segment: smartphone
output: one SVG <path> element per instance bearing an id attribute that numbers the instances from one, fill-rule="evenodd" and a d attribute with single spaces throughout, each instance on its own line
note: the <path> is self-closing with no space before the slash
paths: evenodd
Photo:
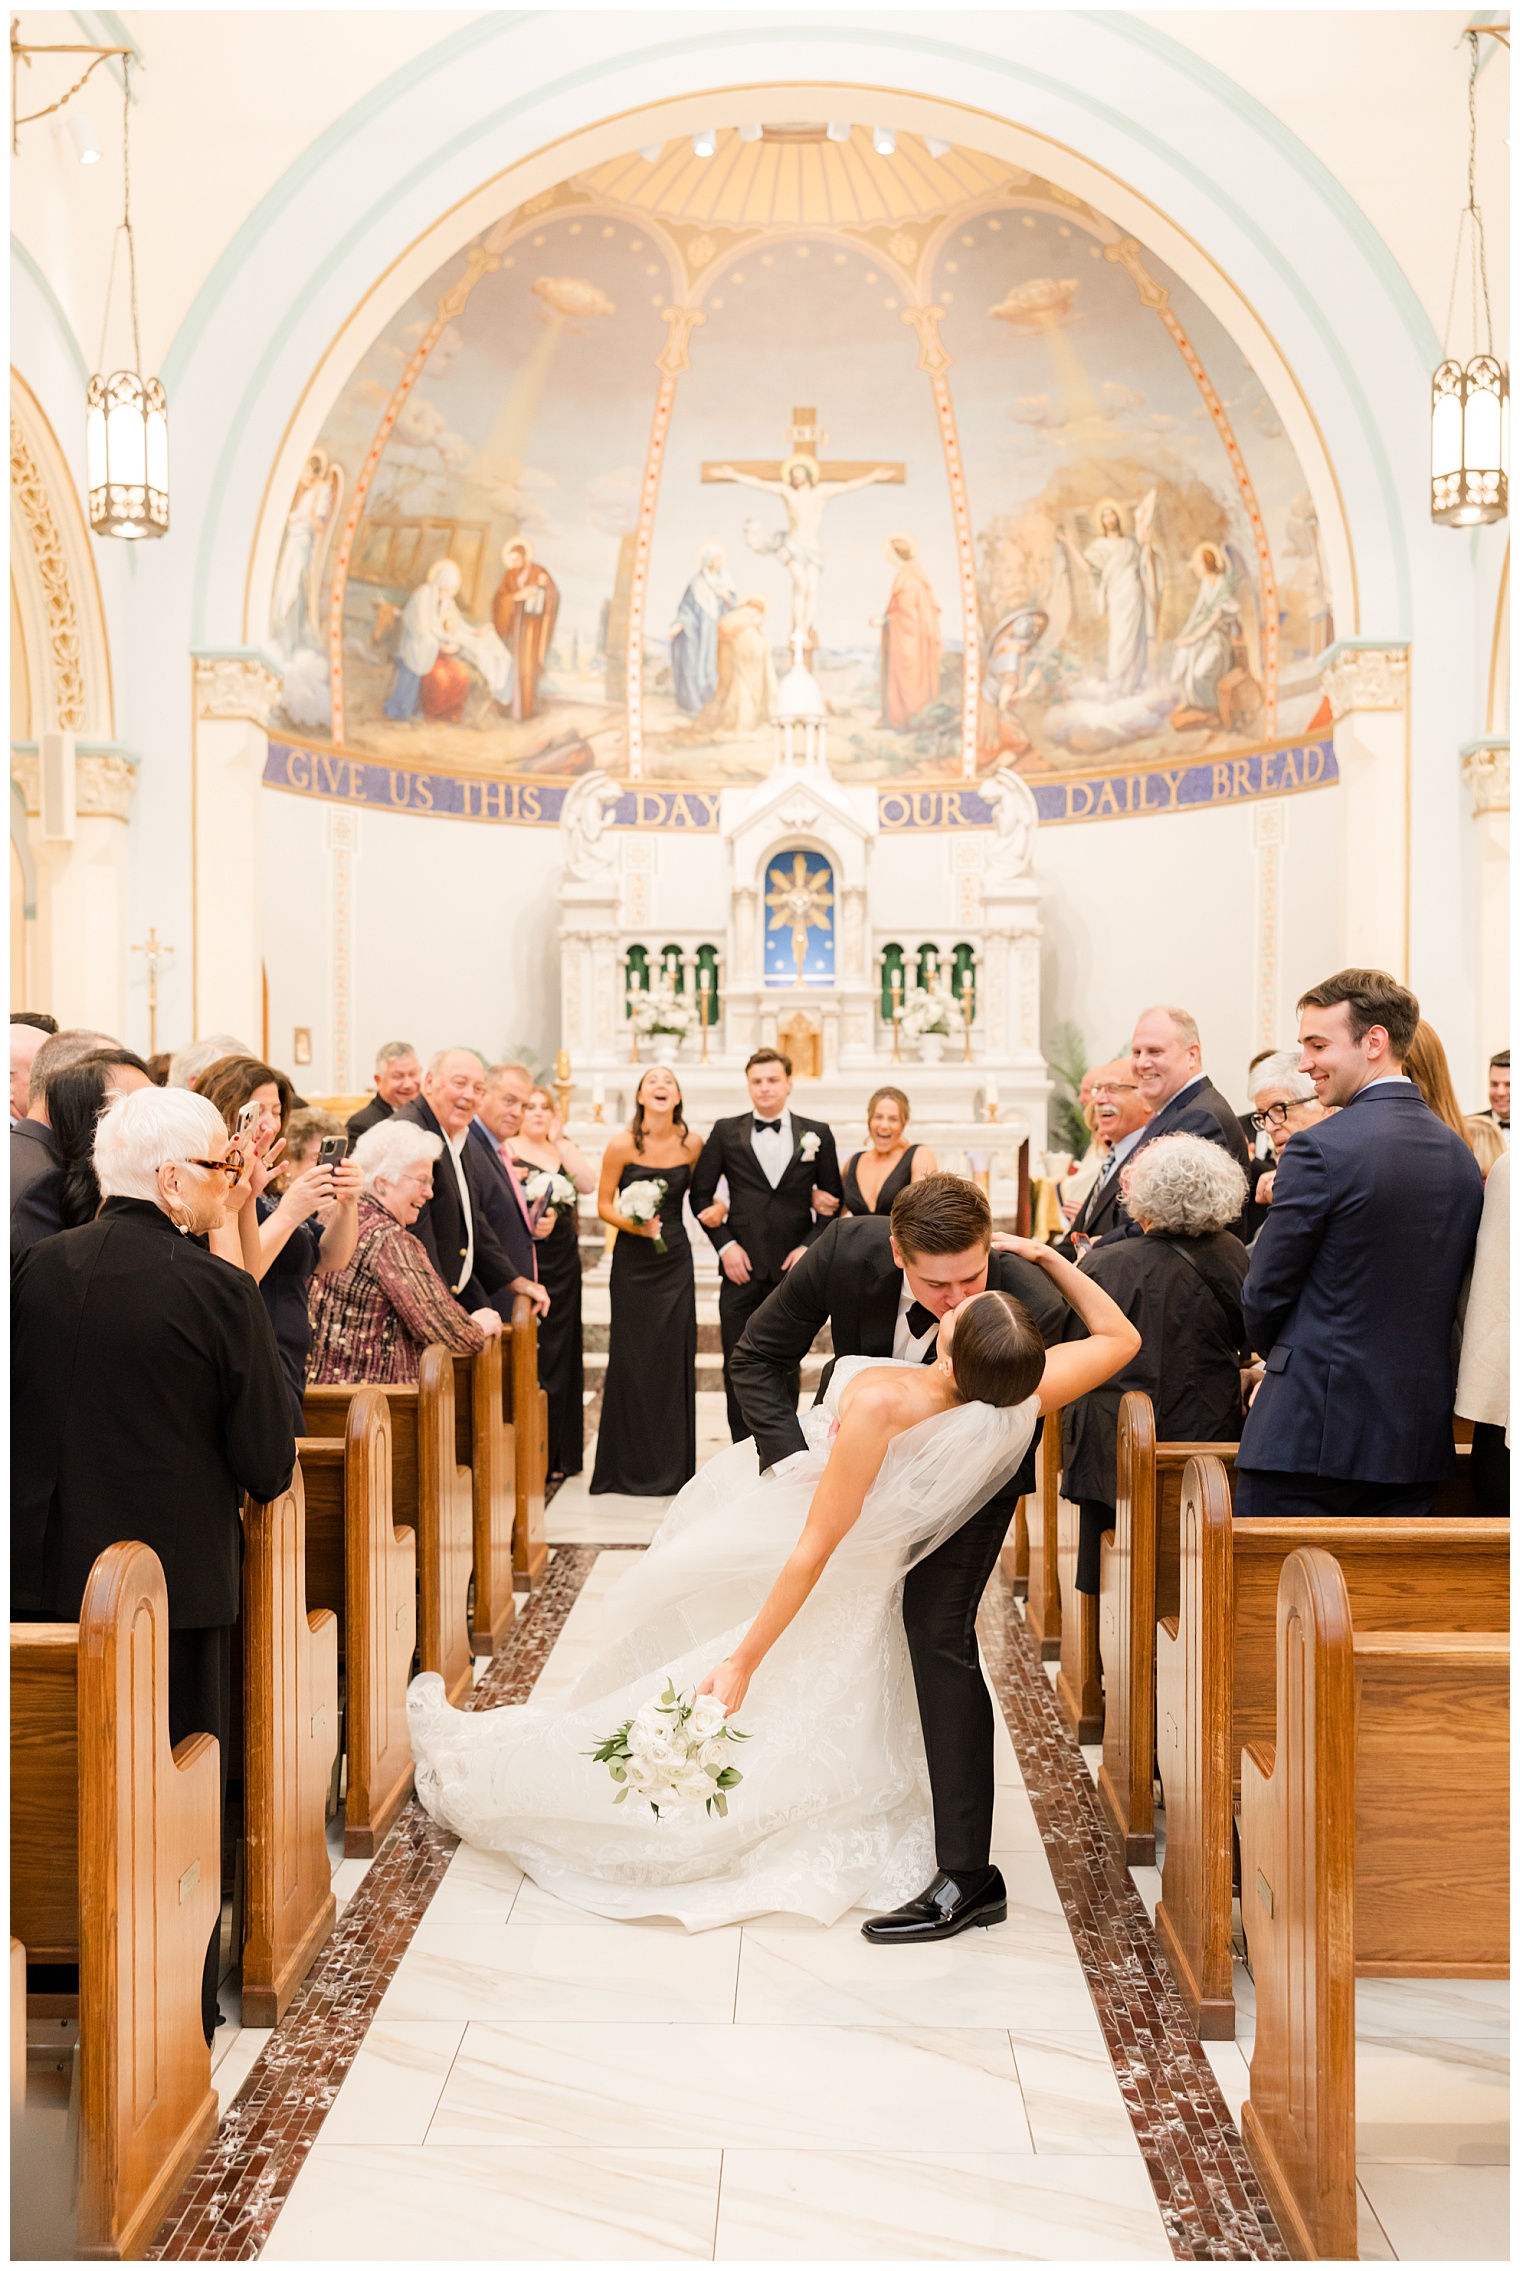
<path id="1" fill-rule="evenodd" d="M 240 1142 L 251 1135 L 259 1123 L 263 1109 L 257 1100 L 251 1099 L 241 1107 L 238 1114 L 235 1129 L 235 1140 Z"/>
<path id="2" fill-rule="evenodd" d="M 320 1145 L 318 1157 L 318 1165 L 325 1168 L 333 1168 L 345 1158 L 348 1147 L 348 1140 L 346 1136 L 323 1137 Z"/>

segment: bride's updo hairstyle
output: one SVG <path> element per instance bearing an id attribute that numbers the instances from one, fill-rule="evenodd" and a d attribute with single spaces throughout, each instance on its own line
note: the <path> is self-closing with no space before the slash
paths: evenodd
<path id="1" fill-rule="evenodd" d="M 1019 1405 L 1037 1390 L 1043 1374 L 1046 1352 L 1042 1334 L 1019 1300 L 997 1289 L 988 1289 L 959 1306 L 950 1349 L 951 1372 L 957 1389 L 965 1400 L 1001 1408 Z"/>

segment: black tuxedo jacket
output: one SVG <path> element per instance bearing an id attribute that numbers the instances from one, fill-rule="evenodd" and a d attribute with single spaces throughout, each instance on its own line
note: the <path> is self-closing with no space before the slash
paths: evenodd
<path id="1" fill-rule="evenodd" d="M 1198 1084 L 1178 1094 L 1151 1117 L 1124 1164 L 1133 1162 L 1148 1144 L 1162 1136 L 1184 1133 L 1198 1136 L 1224 1147 L 1249 1176 L 1250 1149 L 1245 1140 L 1237 1113 L 1205 1075 Z M 1121 1197 L 1115 1202 L 1110 1227 L 1110 1235 L 1140 1234 L 1125 1210 Z M 1226 1228 L 1242 1240 L 1247 1233 L 1244 1214 Z M 1122 1167 L 1112 1183 L 1117 1184 L 1124 1171 Z"/>
<path id="2" fill-rule="evenodd" d="M 720 1175 L 728 1177 L 729 1210 L 726 1222 L 706 1233 L 717 1250 L 736 1239 L 749 1255 L 754 1279 L 781 1280 L 785 1256 L 800 1245 L 811 1245 L 827 1225 L 813 1220 L 810 1194 L 814 1186 L 842 1198 L 842 1183 L 834 1138 L 828 1126 L 792 1113 L 793 1153 L 778 1185 L 773 1190 L 752 1148 L 753 1110 L 717 1121 L 705 1143 L 691 1180 L 690 1201 L 694 1216 L 712 1203 Z M 820 1140 L 811 1161 L 802 1157 L 803 1139 L 811 1133 Z"/>
<path id="3" fill-rule="evenodd" d="M 506 1315 L 510 1315 L 510 1298 L 506 1291 L 514 1275 L 525 1274 L 514 1269 L 492 1228 L 485 1173 L 478 1149 L 467 1139 L 463 1147 L 462 1162 L 471 1199 L 474 1239 L 472 1275 L 467 1282 L 460 1283 L 467 1249 L 467 1232 L 452 1160 L 442 1155 L 434 1163 L 432 1197 L 420 1212 L 413 1229 L 445 1285 L 466 1312 L 507 1303 Z M 393 1115 L 398 1121 L 416 1125 L 442 1139 L 447 1153 L 447 1139 L 430 1105 L 419 1095 Z"/>
<path id="4" fill-rule="evenodd" d="M 856 1354 L 891 1357 L 904 1275 L 892 1259 L 889 1218 L 865 1215 L 834 1220 L 753 1315 L 730 1359 L 730 1378 L 764 1468 L 806 1447 L 789 1388 L 796 1368 L 825 1324 L 830 1326 L 835 1357 Z M 1050 1345 L 1064 1338 L 1072 1315 L 1045 1272 L 1016 1256 L 995 1252 L 989 1257 L 988 1285 L 1022 1301 Z M 1033 1489 L 1038 1428 L 1023 1466 L 1006 1489 L 1011 1499 Z M 831 1366 L 824 1373 L 820 1391 L 827 1387 Z"/>

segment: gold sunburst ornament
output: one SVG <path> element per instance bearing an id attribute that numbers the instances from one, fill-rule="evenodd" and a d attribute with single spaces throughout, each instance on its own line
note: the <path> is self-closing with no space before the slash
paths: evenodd
<path id="1" fill-rule="evenodd" d="M 772 932 L 790 928 L 798 984 L 802 983 L 808 930 L 815 927 L 827 932 L 831 929 L 830 912 L 834 902 L 826 869 L 809 874 L 805 854 L 799 850 L 793 854 L 790 878 L 780 865 L 769 870 L 770 887 L 765 902 L 771 913 L 769 928 Z"/>

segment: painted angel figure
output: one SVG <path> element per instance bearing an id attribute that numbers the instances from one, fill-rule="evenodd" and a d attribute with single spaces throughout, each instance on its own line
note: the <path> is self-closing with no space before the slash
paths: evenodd
<path id="1" fill-rule="evenodd" d="M 1133 533 L 1125 535 L 1122 507 L 1113 499 L 1099 500 L 1093 515 L 1100 533 L 1084 550 L 1079 550 L 1064 527 L 1056 530 L 1074 574 L 1085 575 L 1095 610 L 1107 619 L 1108 638 L 1105 692 L 1110 700 L 1140 691 L 1147 681 L 1150 652 L 1156 636 L 1161 577 L 1159 559 L 1151 540 L 1157 494 L 1153 488 L 1135 507 Z"/>
<path id="2" fill-rule="evenodd" d="M 303 648 L 321 649 L 324 643 L 320 629 L 320 589 L 323 566 L 343 492 L 343 468 L 331 463 L 325 451 L 317 448 L 306 460 L 286 522 L 276 574 L 271 614 L 273 631 L 283 653 L 290 657 Z"/>
<path id="3" fill-rule="evenodd" d="M 780 480 L 744 472 L 729 464 L 712 467 L 708 479 L 736 482 L 780 497 L 787 511 L 787 530 L 764 533 L 759 522 L 745 522 L 745 542 L 755 551 L 773 553 L 787 569 L 792 583 L 792 627 L 810 644 L 815 633 L 816 608 L 822 567 L 821 522 L 827 504 L 840 495 L 895 478 L 891 467 L 877 466 L 849 481 L 825 481 L 814 458 L 798 454 L 783 461 Z"/>

